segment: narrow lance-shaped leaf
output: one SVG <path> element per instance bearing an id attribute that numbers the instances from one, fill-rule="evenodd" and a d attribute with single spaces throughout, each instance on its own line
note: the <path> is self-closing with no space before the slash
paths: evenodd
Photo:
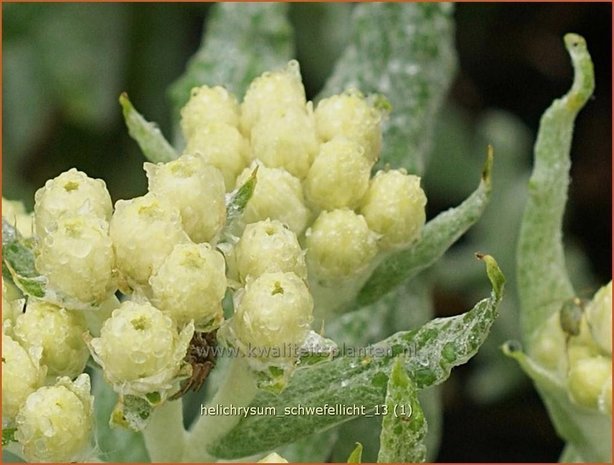
<path id="1" fill-rule="evenodd" d="M 403 356 L 399 356 L 393 365 L 389 379 L 385 403 L 386 413 L 382 420 L 382 430 L 380 436 L 380 448 L 378 456 L 378 463 L 411 463 L 424 462 L 426 458 L 426 447 L 424 442 L 427 431 L 427 423 L 417 396 L 417 390 L 405 370 Z"/>
<path id="2" fill-rule="evenodd" d="M 237 96 L 242 96 L 251 80 L 265 71 L 283 66 L 292 56 L 293 48 L 291 27 L 286 17 L 288 6 L 282 3 L 218 3 L 212 7 L 207 24 L 207 28 L 200 48 L 190 61 L 186 73 L 172 85 L 170 92 L 175 114 L 175 121 L 178 120 L 179 111 L 186 103 L 193 87 L 205 85 L 223 85 Z"/>
<path id="3" fill-rule="evenodd" d="M 384 142 L 381 164 L 389 163 L 393 166 L 402 166 L 410 172 L 420 174 L 424 171 L 436 117 L 453 77 L 456 64 L 453 21 L 453 5 L 444 3 L 365 3 L 355 7 L 353 17 L 353 29 L 350 43 L 337 63 L 334 73 L 327 83 L 322 94 L 328 96 L 342 91 L 350 87 L 355 87 L 366 93 L 384 94 L 392 105 L 392 112 L 385 124 L 383 138 Z"/>
<path id="4" fill-rule="evenodd" d="M 535 163 L 529 185 L 528 199 L 521 225 L 517 253 L 517 273 L 519 294 L 521 306 L 521 321 L 523 337 L 530 350 L 531 338 L 547 318 L 559 309 L 561 302 L 574 296 L 574 291 L 566 270 L 562 237 L 562 224 L 569 182 L 570 151 L 575 117 L 592 94 L 594 87 L 594 75 L 592 62 L 583 38 L 575 34 L 567 34 L 564 39 L 566 47 L 571 57 L 574 70 L 574 80 L 570 91 L 563 97 L 554 101 L 542 117 L 535 147 Z"/>
<path id="5" fill-rule="evenodd" d="M 178 158 L 178 154 L 165 138 L 156 124 L 146 121 L 140 113 L 135 110 L 126 93 L 122 93 L 119 99 L 120 105 L 122 106 L 123 114 L 130 135 L 138 144 L 146 158 L 153 163 L 164 162 L 168 162 Z"/>
<path id="6" fill-rule="evenodd" d="M 367 305 L 375 301 L 398 285 L 414 276 L 419 272 L 430 266 L 444 254 L 446 250 L 468 230 L 480 217 L 487 205 L 490 197 L 491 187 L 491 175 L 493 159 L 493 149 L 489 147 L 479 186 L 473 194 L 457 207 L 441 213 L 424 226 L 420 240 L 408 248 L 394 253 L 385 259 L 375 270 L 359 293 L 357 299 L 358 305 Z"/>
<path id="7" fill-rule="evenodd" d="M 258 167 L 257 165 L 247 180 L 239 187 L 226 195 L 225 203 L 226 209 L 226 221 L 223 229 L 220 235 L 221 238 L 217 246 L 222 252 L 226 254 L 230 253 L 232 247 L 238 240 L 241 228 L 241 219 L 244 211 L 255 190 L 257 182 L 257 177 Z"/>
<path id="8" fill-rule="evenodd" d="M 256 186 L 258 166 L 256 166 L 247 181 L 238 188 L 229 194 L 228 195 L 226 201 L 226 207 L 227 215 L 226 222 L 231 223 L 237 219 L 242 214 L 253 194 Z"/>
<path id="9" fill-rule="evenodd" d="M 318 431 L 326 429 L 361 415 L 374 415 L 376 406 L 384 403 L 390 371 L 396 357 L 401 354 L 407 354 L 405 368 L 419 390 L 440 383 L 447 379 L 452 368 L 465 363 L 474 355 L 487 336 L 497 314 L 497 308 L 502 297 L 504 279 L 494 260 L 488 256 L 484 256 L 487 273 L 493 289 L 490 297 L 477 303 L 473 309 L 463 315 L 432 320 L 419 329 L 398 333 L 374 345 L 368 347 L 358 356 L 349 354 L 296 372 L 288 386 L 281 394 L 275 395 L 260 391 L 250 406 L 256 408 L 269 407 L 274 409 L 276 414 L 247 416 L 223 437 L 209 447 L 210 454 L 225 459 L 234 459 L 273 449 Z M 299 406 L 328 409 L 323 415 L 310 414 L 294 415 L 292 408 Z"/>
<path id="10" fill-rule="evenodd" d="M 358 464 L 362 463 L 362 455 L 363 447 L 361 443 L 356 443 L 356 446 L 348 458 L 347 463 L 354 463 Z"/>
<path id="11" fill-rule="evenodd" d="M 39 298 L 42 298 L 45 294 L 47 281 L 45 277 L 39 274 L 35 267 L 35 263 L 34 254 L 31 246 L 11 224 L 3 217 L 2 222 L 2 254 L 3 276 L 12 280 L 15 285 L 25 294 Z"/>

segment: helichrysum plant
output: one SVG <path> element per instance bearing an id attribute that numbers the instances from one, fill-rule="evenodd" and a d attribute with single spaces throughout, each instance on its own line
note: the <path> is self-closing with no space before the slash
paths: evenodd
<path id="1" fill-rule="evenodd" d="M 269 462 L 326 460 L 340 447 L 348 457 L 356 439 L 343 439 L 343 424 L 358 417 L 371 417 L 380 429 L 378 446 L 363 448 L 381 462 L 421 462 L 436 450 L 439 403 L 434 386 L 448 379 L 451 369 L 473 357 L 488 334 L 503 294 L 504 278 L 492 256 L 481 254 L 493 292 L 464 315 L 430 320 L 430 305 L 418 273 L 433 264 L 480 216 L 490 198 L 492 157 L 490 148 L 476 191 L 461 204 L 426 221 L 427 196 L 421 186 L 434 120 L 454 71 L 452 7 L 445 4 L 369 4 L 354 7 L 352 36 L 321 96 L 308 102 L 298 62 L 294 60 L 285 4 L 216 5 L 212 11 L 203 45 L 171 90 L 177 125 L 174 145 L 136 111 L 125 93 L 119 98 L 128 129 L 144 153 L 148 191 L 139 197 L 112 202 L 104 182 L 75 169 L 57 175 L 36 192 L 34 212 L 29 215 L 19 202 L 3 201 L 3 443 L 10 452 L 29 461 L 211 461 L 247 458 Z M 594 385 L 583 376 L 611 355 L 611 335 L 599 331 L 601 320 L 608 317 L 603 291 L 588 308 L 559 350 L 585 352 L 569 371 L 557 371 L 572 404 L 607 414 L 607 394 L 600 391 L 593 403 Z M 351 452 L 350 462 L 362 461 L 363 445 Z"/>

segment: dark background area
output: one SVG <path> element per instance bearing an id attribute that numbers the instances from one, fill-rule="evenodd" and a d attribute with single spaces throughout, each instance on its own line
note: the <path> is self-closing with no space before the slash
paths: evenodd
<path id="1" fill-rule="evenodd" d="M 117 41 L 106 48 L 108 53 L 85 57 L 84 52 L 68 53 L 57 47 L 42 51 L 53 60 L 67 55 L 75 60 L 69 66 L 78 66 L 92 60 L 92 69 L 114 68 L 112 79 L 104 84 L 108 97 L 101 97 L 100 110 L 87 117 L 65 98 L 68 91 L 57 84 L 61 76 L 45 82 L 46 63 L 39 55 L 38 45 L 50 40 L 51 31 L 40 32 L 40 21 L 48 22 L 43 9 L 67 7 L 58 5 L 3 5 L 3 102 L 3 196 L 11 198 L 23 197 L 31 208 L 33 192 L 48 179 L 73 166 L 106 181 L 114 200 L 143 194 L 146 186 L 139 149 L 127 134 L 116 99 L 121 91 L 127 91 L 135 105 L 150 120 L 158 122 L 165 134 L 171 134 L 170 106 L 165 89 L 183 72 L 186 62 L 199 46 L 209 4 L 124 4 L 119 5 L 76 5 L 71 8 L 94 8 L 98 28 L 74 31 L 69 40 L 88 40 L 89 34 L 111 34 Z M 600 283 L 611 280 L 611 192 L 612 180 L 611 59 L 612 55 L 611 4 L 604 3 L 481 4 L 459 4 L 456 11 L 459 70 L 449 99 L 464 110 L 472 122 L 489 108 L 501 108 L 517 115 L 535 135 L 542 112 L 569 88 L 573 72 L 561 40 L 565 32 L 577 32 L 586 38 L 594 61 L 597 84 L 594 98 L 578 117 L 572 152 L 573 166 L 566 234 L 578 241 L 590 259 L 590 264 Z M 471 365 L 458 368 L 444 389 L 444 431 L 439 461 L 556 461 L 562 449 L 540 400 L 528 383 L 522 389 L 492 405 L 479 405 L 473 402 L 463 386 L 472 369 Z M 315 73 L 305 73 L 306 89 L 315 96 L 334 57 Z M 300 31 L 311 18 L 308 4 L 291 5 L 291 18 Z M 446 198 L 429 197 L 429 216 L 448 206 Z M 302 57 L 310 53 L 311 42 L 298 40 L 297 57 L 302 63 Z M 84 78 L 85 85 L 95 85 L 95 80 Z M 58 40 L 70 32 L 60 29 Z"/>

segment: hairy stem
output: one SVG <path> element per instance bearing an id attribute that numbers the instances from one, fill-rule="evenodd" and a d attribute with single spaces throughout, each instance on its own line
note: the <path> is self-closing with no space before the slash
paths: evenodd
<path id="1" fill-rule="evenodd" d="M 183 462 L 204 462 L 211 461 L 215 458 L 208 452 L 209 446 L 213 444 L 238 423 L 241 417 L 234 415 L 215 416 L 207 415 L 202 415 L 196 422 L 187 435 L 183 457 Z M 205 407 L 223 406 L 242 407 L 249 405 L 257 393 L 257 387 L 253 374 L 247 365 L 246 358 L 238 357 L 232 360 L 222 384 L 213 398 Z"/>
<path id="2" fill-rule="evenodd" d="M 183 420 L 182 403 L 180 399 L 176 401 L 168 401 L 154 409 L 149 423 L 143 432 L 144 441 L 151 460 L 153 462 L 171 462 L 182 456 L 186 437 L 186 433 L 183 426 Z"/>

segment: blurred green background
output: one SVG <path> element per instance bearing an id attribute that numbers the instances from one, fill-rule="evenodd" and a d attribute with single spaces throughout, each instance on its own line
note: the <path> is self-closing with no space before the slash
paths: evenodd
<path id="1" fill-rule="evenodd" d="M 569 262 L 578 274 L 577 288 L 586 290 L 586 297 L 611 277 L 611 72 L 611 4 L 459 4 L 456 11 L 459 70 L 440 120 L 434 152 L 423 183 L 429 197 L 428 217 L 461 201 L 474 188 L 487 143 L 495 145 L 496 157 L 493 206 L 484 219 L 434 271 L 441 277 L 434 297 L 438 308 L 461 310 L 471 305 L 483 289 L 462 273 L 465 250 L 483 250 L 496 255 L 508 275 L 513 275 L 514 235 L 531 161 L 531 149 L 540 117 L 551 101 L 568 90 L 572 70 L 561 40 L 564 33 L 573 31 L 586 37 L 595 65 L 597 86 L 595 96 L 578 118 L 572 153 L 573 164 L 566 237 L 574 252 Z M 4 197 L 24 200 L 31 209 L 35 190 L 51 178 L 73 166 L 106 181 L 114 200 L 142 195 L 147 187 L 139 148 L 127 135 L 117 98 L 124 90 L 147 119 L 158 122 L 164 134 L 173 135 L 167 87 L 182 74 L 190 56 L 198 49 L 210 5 L 206 4 L 3 4 L 3 108 L 2 187 Z M 562 447 L 539 400 L 527 380 L 497 350 L 498 343 L 516 335 L 513 294 L 498 332 L 477 360 L 457 370 L 444 386 L 444 433 L 438 461 L 556 461 Z M 329 74 L 349 32 L 350 4 L 296 4 L 290 6 L 290 17 L 295 29 L 296 55 L 301 64 L 308 96 L 315 97 Z"/>

